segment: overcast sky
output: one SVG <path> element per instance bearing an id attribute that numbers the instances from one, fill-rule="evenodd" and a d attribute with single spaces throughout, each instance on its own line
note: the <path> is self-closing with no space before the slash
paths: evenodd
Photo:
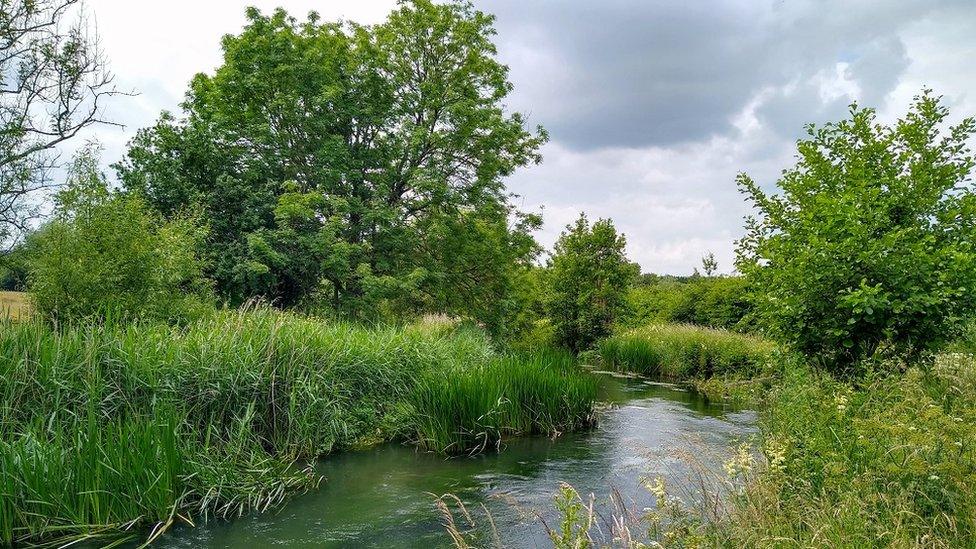
<path id="1" fill-rule="evenodd" d="M 976 0 L 832 1 L 760 0 L 686 2 L 621 0 L 477 0 L 476 6 L 497 16 L 499 58 L 510 67 L 514 91 L 507 104 L 551 132 L 542 165 L 521 170 L 507 182 L 524 210 L 543 211 L 545 226 L 538 236 L 547 247 L 581 210 L 595 217 L 610 217 L 628 237 L 628 254 L 648 272 L 689 274 L 707 250 L 715 253 L 722 271 L 731 271 L 734 240 L 740 236 L 745 206 L 734 185 L 735 173 L 745 171 L 768 187 L 793 160 L 794 145 L 805 123 L 839 119 L 852 99 L 877 108 L 885 120 L 899 115 L 924 85 L 945 96 L 956 117 L 976 113 Z M 242 29 L 246 4 L 268 11 L 280 5 L 299 18 L 315 9 L 326 19 L 342 18 L 363 23 L 381 22 L 396 2 L 380 0 L 171 1 L 89 0 L 88 5 L 120 88 L 137 91 L 139 96 L 119 99 L 109 107 L 108 116 L 126 125 L 124 129 L 101 128 L 96 133 L 105 148 L 105 164 L 117 161 L 136 130 L 152 123 L 163 109 L 176 111 L 192 75 L 211 71 L 220 63 L 219 37 Z"/>

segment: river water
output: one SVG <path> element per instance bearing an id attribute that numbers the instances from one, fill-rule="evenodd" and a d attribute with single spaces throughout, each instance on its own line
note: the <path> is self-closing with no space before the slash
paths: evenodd
<path id="1" fill-rule="evenodd" d="M 597 426 L 591 431 L 557 437 L 531 437 L 507 441 L 501 452 L 454 459 L 417 451 L 409 446 L 390 444 L 366 451 L 342 453 L 323 460 L 318 467 L 325 479 L 317 491 L 292 499 L 279 510 L 191 527 L 175 527 L 158 541 L 157 547 L 194 548 L 414 547 L 428 549 L 452 546 L 434 502 L 434 494 L 455 494 L 472 510 L 484 536 L 491 540 L 483 508 L 489 510 L 504 547 L 546 547 L 548 538 L 540 518 L 554 525 L 553 497 L 562 482 L 569 482 L 584 496 L 593 492 L 599 505 L 615 488 L 633 509 L 650 506 L 654 500 L 640 485 L 641 477 L 663 475 L 671 484 L 684 482 L 690 472 L 685 460 L 676 456 L 685 452 L 711 465 L 717 465 L 730 445 L 755 433 L 755 413 L 706 402 L 702 397 L 673 386 L 603 375 L 602 400 L 610 404 L 599 413 Z"/>

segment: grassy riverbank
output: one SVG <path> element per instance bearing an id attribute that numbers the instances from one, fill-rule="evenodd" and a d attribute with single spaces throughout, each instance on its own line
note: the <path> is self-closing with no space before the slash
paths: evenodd
<path id="1" fill-rule="evenodd" d="M 809 365 L 799 356 L 777 353 L 757 377 L 757 358 L 766 355 L 766 345 L 747 347 L 741 338 L 686 326 L 667 328 L 653 327 L 642 332 L 649 336 L 641 343 L 633 332 L 610 339 L 603 349 L 615 367 L 648 365 L 641 372 L 659 372 L 658 356 L 692 356 L 666 372 L 671 375 L 701 375 L 700 363 L 722 365 L 710 370 L 719 375 L 696 377 L 694 386 L 727 397 L 746 392 L 760 412 L 761 436 L 729 454 L 723 472 L 697 470 L 721 490 L 722 505 L 702 505 L 702 501 L 719 501 L 719 493 L 704 497 L 671 493 L 663 481 L 649 480 L 648 488 L 659 501 L 655 513 L 624 513 L 606 526 L 621 539 L 674 546 L 765 547 L 785 545 L 811 547 L 976 547 L 976 414 L 976 355 L 958 349 L 972 349 L 972 342 L 964 339 L 933 359 L 909 364 L 885 364 L 857 378 L 841 380 Z M 572 542 L 588 543 L 593 534 L 588 529 L 598 518 L 585 510 L 585 499 L 572 494 L 560 507 L 565 520 L 561 534 Z M 700 340 L 682 352 L 681 342 Z M 641 536 L 618 532 L 624 525 Z"/>
<path id="2" fill-rule="evenodd" d="M 594 397 L 590 381 L 567 364 L 549 358 L 519 359 L 497 355 L 479 331 L 438 327 L 372 328 L 322 321 L 264 309 L 221 313 L 180 328 L 158 325 L 92 326 L 55 330 L 39 322 L 4 323 L 0 337 L 0 543 L 57 539 L 62 541 L 116 531 L 133 525 L 168 524 L 183 517 L 228 516 L 275 505 L 291 492 L 314 487 L 318 480 L 304 464 L 321 455 L 386 440 L 418 440 L 424 448 L 460 452 L 489 447 L 479 430 L 489 424 L 483 415 L 462 416 L 450 404 L 478 413 L 482 409 L 465 405 L 489 393 L 495 400 L 488 439 L 533 432 L 551 433 L 589 425 Z M 432 379 L 455 390 L 447 395 Z"/>
<path id="3" fill-rule="evenodd" d="M 654 324 L 614 335 L 599 344 L 599 353 L 604 365 L 611 368 L 645 375 L 684 379 L 726 374 L 749 375 L 759 372 L 772 356 L 774 346 L 771 342 L 755 336 L 685 324 Z"/>
<path id="4" fill-rule="evenodd" d="M 976 388 L 976 360 L 972 355 L 948 354 L 939 356 L 933 365 L 917 365 L 902 373 L 875 376 L 851 385 L 803 367 L 790 369 L 767 397 L 767 405 L 762 412 L 763 456 L 756 475 L 734 503 L 731 514 L 717 535 L 728 546 L 769 546 L 787 538 L 800 546 L 863 547 L 976 547 L 976 437 L 976 409 L 972 397 Z"/>

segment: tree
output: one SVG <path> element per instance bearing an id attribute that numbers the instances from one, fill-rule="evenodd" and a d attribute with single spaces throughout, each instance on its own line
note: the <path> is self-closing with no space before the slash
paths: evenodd
<path id="1" fill-rule="evenodd" d="M 718 265 L 714 255 L 712 252 L 707 252 L 702 258 L 702 264 L 705 276 L 710 277 L 717 271 Z"/>
<path id="2" fill-rule="evenodd" d="M 89 146 L 82 150 L 71 165 L 68 184 L 58 193 L 54 218 L 32 235 L 28 259 L 30 296 L 36 311 L 44 317 L 56 321 L 71 321 L 83 319 L 125 318 L 175 319 L 195 315 L 209 300 L 209 285 L 202 277 L 197 251 L 203 232 L 190 217 L 184 216 L 165 221 L 146 207 L 144 202 L 138 195 L 126 195 L 110 191 L 103 176 L 98 170 L 99 159 L 96 148 Z"/>
<path id="3" fill-rule="evenodd" d="M 107 122 L 101 117 L 104 100 L 119 93 L 112 85 L 112 79 L 94 36 L 89 34 L 84 17 L 69 23 L 68 16 L 78 0 L 0 0 L 0 246 L 10 248 L 30 227 L 30 222 L 40 214 L 39 194 L 52 187 L 51 172 L 58 164 L 57 147 L 89 126 Z"/>
<path id="4" fill-rule="evenodd" d="M 976 287 L 976 198 L 971 177 L 974 159 L 966 144 L 976 129 L 973 117 L 946 129 L 947 108 L 928 91 L 917 97 L 908 114 L 889 127 L 876 122 L 874 110 L 852 105 L 849 120 L 808 128 L 809 138 L 798 142 L 798 164 L 784 172 L 778 183 L 780 195 L 768 195 L 749 177 L 741 173 L 737 184 L 759 211 L 759 217 L 747 219 L 746 234 L 738 245 L 738 268 L 753 281 L 758 314 L 775 335 L 840 372 L 880 350 L 911 354 L 935 347 L 955 333 L 965 312 L 973 310 Z"/>
<path id="5" fill-rule="evenodd" d="M 506 113 L 502 102 L 511 89 L 506 68 L 495 59 L 493 19 L 465 2 L 439 4 L 420 0 L 403 3 L 384 23 L 373 26 L 320 22 L 316 13 L 300 23 L 280 9 L 268 17 L 251 8 L 244 32 L 223 39 L 224 62 L 214 74 L 194 77 L 181 120 L 165 114 L 156 126 L 138 133 L 118 171 L 127 188 L 139 192 L 164 215 L 198 204 L 211 224 L 208 248 L 218 292 L 234 302 L 259 294 L 288 307 L 315 295 L 325 297 L 335 309 L 354 313 L 375 310 L 378 300 L 405 297 L 399 304 L 482 315 L 487 314 L 482 305 L 461 306 L 457 296 L 478 288 L 504 289 L 509 284 L 484 281 L 512 271 L 513 261 L 523 261 L 529 220 L 511 207 L 501 179 L 518 167 L 537 161 L 545 132 L 527 130 L 522 115 Z M 462 267 L 457 262 L 485 249 L 479 242 L 490 225 L 491 240 L 506 250 L 484 254 Z"/>
<path id="6" fill-rule="evenodd" d="M 554 326 L 558 344 L 577 352 L 590 348 L 598 340 L 610 334 L 613 323 L 626 306 L 625 297 L 629 284 L 640 273 L 635 265 L 627 260 L 624 249 L 626 244 L 625 236 L 618 233 L 610 219 L 598 219 L 591 227 L 585 215 L 581 214 L 574 224 L 568 225 L 557 242 L 549 262 L 549 299 L 547 310 Z"/>

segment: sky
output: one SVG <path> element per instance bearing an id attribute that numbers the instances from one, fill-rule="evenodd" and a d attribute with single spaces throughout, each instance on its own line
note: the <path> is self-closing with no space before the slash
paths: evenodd
<path id="1" fill-rule="evenodd" d="M 496 15 L 498 58 L 509 67 L 514 90 L 505 104 L 550 131 L 542 164 L 519 170 L 505 182 L 524 211 L 542 212 L 546 224 L 536 237 L 549 248 L 566 224 L 585 211 L 590 218 L 610 218 L 627 237 L 627 254 L 647 272 L 688 275 L 708 252 L 714 253 L 722 273 L 733 270 L 734 241 L 742 235 L 742 218 L 750 212 L 735 186 L 735 175 L 743 171 L 771 190 L 780 172 L 794 163 L 795 143 L 807 124 L 842 119 L 852 101 L 876 108 L 882 121 L 894 121 L 925 86 L 944 97 L 955 119 L 976 113 L 976 0 L 748 0 L 676 2 L 665 0 L 474 0 L 477 8 Z M 88 0 L 87 6 L 119 88 L 138 95 L 116 98 L 105 114 L 125 127 L 99 127 L 93 135 L 103 145 L 106 165 L 121 159 L 126 143 L 138 129 L 152 124 L 163 110 L 176 111 L 193 74 L 212 71 L 221 63 L 220 36 L 241 31 L 247 4 L 267 12 L 279 6 L 301 18 L 314 9 L 326 20 L 343 19 L 366 24 L 381 22 L 396 3 L 384 0 L 171 1 Z"/>

